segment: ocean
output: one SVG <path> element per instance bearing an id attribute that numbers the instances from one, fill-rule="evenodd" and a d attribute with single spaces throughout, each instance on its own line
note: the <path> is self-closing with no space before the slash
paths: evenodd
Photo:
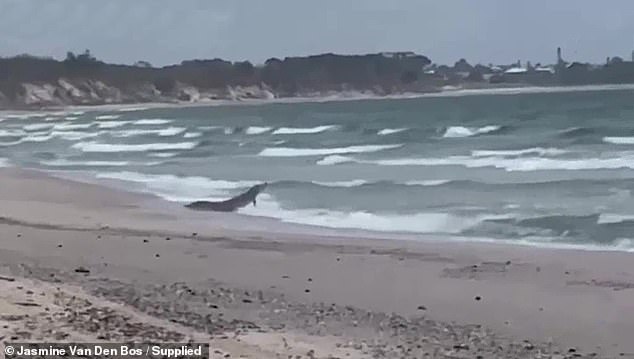
<path id="1" fill-rule="evenodd" d="M 221 200 L 239 193 L 264 180 L 270 184 L 256 205 L 239 210 L 245 214 L 279 218 L 283 221 L 338 228 L 354 228 L 377 231 L 415 233 L 444 238 L 496 241 L 547 246 L 571 246 L 634 251 L 634 90 L 617 90 L 459 96 L 310 103 L 277 103 L 254 105 L 73 111 L 0 115 L 0 156 L 3 164 L 39 169 L 66 176 L 120 184 L 129 190 L 151 193 L 170 201 L 183 202 L 206 199 Z"/>

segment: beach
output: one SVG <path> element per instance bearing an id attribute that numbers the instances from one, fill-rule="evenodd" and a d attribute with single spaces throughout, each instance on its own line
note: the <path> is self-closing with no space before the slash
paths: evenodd
<path id="1" fill-rule="evenodd" d="M 629 357 L 634 351 L 631 334 L 634 329 L 634 266 L 628 252 L 538 248 L 500 244 L 434 240 L 434 236 L 410 236 L 354 230 L 339 230 L 281 223 L 274 219 L 231 214 L 197 213 L 150 195 L 124 192 L 94 184 L 79 183 L 28 170 L 5 168 L 0 171 L 0 196 L 3 240 L 0 250 L 2 298 L 1 335 L 4 341 L 34 340 L 121 341 L 208 340 L 218 356 L 264 358 L 294 355 L 305 357 L 456 357 L 508 358 Z M 105 315 L 115 319 L 103 321 Z"/>

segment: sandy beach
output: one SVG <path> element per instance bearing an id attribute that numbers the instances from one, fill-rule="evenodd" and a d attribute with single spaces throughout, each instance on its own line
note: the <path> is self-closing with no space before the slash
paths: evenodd
<path id="1" fill-rule="evenodd" d="M 588 251 L 440 240 L 432 237 L 327 229 L 281 223 L 272 219 L 226 214 L 190 212 L 178 205 L 151 196 L 118 191 L 105 187 L 54 178 L 39 172 L 10 168 L 0 169 L 0 193 L 2 240 L 0 247 L 0 331 L 1 341 L 38 340 L 85 341 L 166 341 L 209 340 L 214 357 L 269 358 L 287 357 L 316 358 L 588 358 L 634 357 L 634 266 L 630 252 Z"/>

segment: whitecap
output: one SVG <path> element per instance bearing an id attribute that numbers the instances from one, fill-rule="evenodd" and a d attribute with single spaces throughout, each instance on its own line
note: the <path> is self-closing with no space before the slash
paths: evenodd
<path id="1" fill-rule="evenodd" d="M 112 120 L 120 118 L 120 115 L 100 115 L 95 117 L 96 120 Z"/>
<path id="2" fill-rule="evenodd" d="M 186 138 L 195 138 L 203 136 L 201 132 L 186 132 L 183 137 Z"/>
<path id="3" fill-rule="evenodd" d="M 316 162 L 317 165 L 332 165 L 344 163 L 355 162 L 355 159 L 351 157 L 347 156 L 335 155 L 331 155 L 325 157 L 321 159 Z"/>
<path id="4" fill-rule="evenodd" d="M 451 156 L 444 158 L 404 158 L 373 160 L 361 160 L 353 158 L 346 158 L 344 162 L 350 162 L 383 166 L 461 166 L 469 168 L 474 168 L 489 167 L 503 169 L 507 171 L 572 170 L 583 170 L 616 169 L 627 168 L 634 169 L 634 155 L 615 158 L 591 158 L 569 159 L 558 159 L 538 157 L 509 158 L 503 157 L 482 157 L 460 156 Z M 342 161 L 335 161 L 331 160 L 317 164 L 331 164 L 342 163 Z"/>
<path id="5" fill-rule="evenodd" d="M 74 161 L 63 159 L 56 159 L 58 160 L 45 161 L 39 162 L 46 166 L 54 167 L 77 166 L 103 167 L 129 166 L 130 162 L 126 161 Z"/>
<path id="6" fill-rule="evenodd" d="M 7 129 L 9 130 L 0 129 L 0 137 L 19 137 L 25 135 L 25 132 L 22 130 L 15 130 Z"/>
<path id="7" fill-rule="evenodd" d="M 64 122 L 66 123 L 55 124 L 52 129 L 59 130 L 68 130 L 85 129 L 90 128 L 93 124 L 94 123 L 76 124 L 69 122 Z"/>
<path id="8" fill-rule="evenodd" d="M 339 126 L 333 125 L 322 125 L 324 126 L 319 126 L 308 128 L 302 128 L 282 127 L 275 130 L 272 134 L 277 135 L 281 135 L 304 134 L 314 134 L 334 129 Z"/>
<path id="9" fill-rule="evenodd" d="M 325 182 L 319 181 L 312 181 L 314 184 L 327 187 L 342 187 L 347 188 L 356 187 L 364 185 L 368 183 L 368 181 L 360 179 L 353 179 L 355 180 L 343 181 L 329 181 Z"/>
<path id="10" fill-rule="evenodd" d="M 107 129 L 120 127 L 130 123 L 130 121 L 102 121 L 100 122 L 96 122 L 99 128 Z"/>
<path id="11" fill-rule="evenodd" d="M 287 148 L 283 147 L 265 148 L 259 154 L 259 156 L 268 157 L 287 157 L 310 156 L 358 153 L 366 153 L 375 152 L 397 148 L 402 147 L 402 144 L 396 144 L 394 145 L 364 145 L 334 148 Z"/>
<path id="12" fill-rule="evenodd" d="M 634 137 L 605 137 L 604 136 L 603 141 L 607 143 L 623 145 L 629 145 L 634 144 Z"/>
<path id="13" fill-rule="evenodd" d="M 499 130 L 502 127 L 498 126 L 491 125 L 477 128 L 471 128 L 460 126 L 452 126 L 447 128 L 443 136 L 445 138 L 458 138 L 467 137 L 494 132 Z"/>
<path id="14" fill-rule="evenodd" d="M 534 154 L 541 156 L 555 156 L 565 154 L 569 152 L 567 151 L 555 148 L 548 148 L 534 147 L 536 148 L 531 148 L 516 150 L 475 150 L 471 152 L 472 156 L 477 157 L 505 156 L 503 157 L 520 156 Z"/>
<path id="15" fill-rule="evenodd" d="M 271 130 L 273 128 L 269 127 L 265 127 L 251 126 L 252 127 L 248 127 L 245 132 L 248 135 L 256 135 L 265 133 Z"/>
<path id="16" fill-rule="evenodd" d="M 160 152 L 156 153 L 151 153 L 147 156 L 162 158 L 169 158 L 177 156 L 180 153 L 176 152 Z"/>
<path id="17" fill-rule="evenodd" d="M 132 122 L 132 124 L 137 125 L 160 125 L 169 123 L 173 122 L 173 120 L 157 118 L 155 119 L 143 119 L 137 120 Z"/>
<path id="18" fill-rule="evenodd" d="M 199 142 L 161 143 L 131 144 L 112 144 L 93 142 L 80 142 L 73 145 L 72 148 L 80 150 L 84 152 L 102 152 L 106 153 L 119 152 L 145 152 L 150 151 L 173 150 L 188 150 L 194 148 Z"/>
<path id="19" fill-rule="evenodd" d="M 383 129 L 377 132 L 377 135 L 381 135 L 382 136 L 394 134 L 402 132 L 408 130 L 408 128 L 385 128 L 387 129 Z"/>
<path id="20" fill-rule="evenodd" d="M 22 128 L 26 131 L 37 131 L 51 128 L 55 126 L 54 124 L 50 123 L 34 123 L 36 124 L 31 124 L 23 126 Z"/>
<path id="21" fill-rule="evenodd" d="M 129 137 L 143 135 L 156 135 L 164 137 L 173 136 L 177 135 L 186 131 L 188 129 L 181 127 L 169 127 L 162 129 L 134 129 L 118 131 L 114 131 L 110 133 L 113 137 Z"/>

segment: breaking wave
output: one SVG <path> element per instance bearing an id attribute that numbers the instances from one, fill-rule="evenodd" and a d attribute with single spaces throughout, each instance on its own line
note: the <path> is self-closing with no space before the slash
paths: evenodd
<path id="1" fill-rule="evenodd" d="M 483 134 L 492 133 L 498 131 L 503 127 L 500 126 L 491 125 L 477 128 L 471 128 L 460 126 L 454 126 L 448 127 L 443 135 L 444 138 L 456 138 L 469 137 Z"/>
<path id="2" fill-rule="evenodd" d="M 93 142 L 80 142 L 73 145 L 72 148 L 80 150 L 84 152 L 101 152 L 105 153 L 122 152 L 143 152 L 152 151 L 175 150 L 187 150 L 195 148 L 199 142 L 164 143 L 131 144 L 112 144 Z"/>
<path id="3" fill-rule="evenodd" d="M 275 130 L 272 134 L 277 135 L 281 135 L 304 134 L 314 134 L 319 133 L 337 128 L 339 126 L 333 125 L 324 125 L 322 126 L 318 126 L 310 128 L 302 128 L 282 127 Z"/>
<path id="4" fill-rule="evenodd" d="M 248 127 L 245 132 L 248 135 L 256 135 L 265 133 L 271 130 L 272 129 L 271 127 L 267 127 L 251 126 L 252 127 Z"/>
<path id="5" fill-rule="evenodd" d="M 268 157 L 288 157 L 311 156 L 356 153 L 366 153 L 382 151 L 401 147 L 403 144 L 396 144 L 394 145 L 364 145 L 334 148 L 286 148 L 282 147 L 266 148 L 259 153 L 259 156 Z"/>
<path id="6" fill-rule="evenodd" d="M 394 134 L 406 131 L 409 129 L 407 128 L 385 128 L 387 129 L 383 129 L 377 132 L 378 135 L 382 135 L 381 136 Z"/>

